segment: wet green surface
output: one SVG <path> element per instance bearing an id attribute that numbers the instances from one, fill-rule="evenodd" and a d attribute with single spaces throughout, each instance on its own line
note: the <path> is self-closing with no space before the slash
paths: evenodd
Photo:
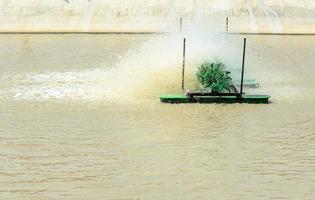
<path id="1" fill-rule="evenodd" d="M 161 102 L 166 103 L 240 103 L 261 104 L 265 104 L 269 103 L 270 96 L 266 95 L 243 95 L 242 98 L 238 98 L 235 96 L 221 96 L 223 97 L 217 96 L 207 96 L 209 97 L 202 96 L 191 98 L 188 97 L 183 95 L 161 95 L 160 98 Z"/>

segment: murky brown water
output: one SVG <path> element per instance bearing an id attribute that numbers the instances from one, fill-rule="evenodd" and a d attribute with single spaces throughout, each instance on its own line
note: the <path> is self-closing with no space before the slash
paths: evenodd
<path id="1" fill-rule="evenodd" d="M 110 78 L 105 70 L 99 70 L 120 62 L 121 56 L 137 50 L 138 45 L 157 36 L 121 35 L 74 36 L 68 35 L 1 35 L 0 71 L 0 199 L 259 199 L 315 199 L 315 77 L 315 37 L 298 36 L 249 36 L 248 63 L 250 75 L 260 82 L 260 88 L 251 92 L 272 94 L 272 103 L 268 105 L 163 105 L 155 96 L 145 95 L 142 99 L 121 101 L 111 100 L 102 89 L 108 91 L 106 80 Z"/>

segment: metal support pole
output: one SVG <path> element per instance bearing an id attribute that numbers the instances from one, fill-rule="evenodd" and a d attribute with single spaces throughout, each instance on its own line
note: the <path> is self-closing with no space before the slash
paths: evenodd
<path id="1" fill-rule="evenodd" d="M 227 16 L 226 21 L 226 34 L 230 33 L 229 32 L 229 18 Z"/>
<path id="2" fill-rule="evenodd" d="M 180 18 L 180 32 L 182 32 L 183 20 L 184 19 Z"/>
<path id="3" fill-rule="evenodd" d="M 244 38 L 244 42 L 243 53 L 242 70 L 241 80 L 241 84 L 240 95 L 244 94 L 243 93 L 243 89 L 244 75 L 245 62 L 246 50 L 246 38 Z"/>
<path id="4" fill-rule="evenodd" d="M 184 38 L 183 41 L 183 56 L 182 71 L 182 90 L 184 90 L 185 84 L 185 67 L 186 51 L 186 38 Z"/>

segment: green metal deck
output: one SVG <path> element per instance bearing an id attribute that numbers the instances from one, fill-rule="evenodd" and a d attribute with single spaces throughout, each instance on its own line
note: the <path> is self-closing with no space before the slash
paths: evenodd
<path id="1" fill-rule="evenodd" d="M 258 104 L 268 104 L 271 97 L 268 95 L 244 95 L 243 94 L 241 98 L 234 96 L 196 96 L 192 98 L 188 97 L 184 95 L 161 95 L 160 98 L 161 102 L 166 103 L 176 104 L 201 103 L 209 104 L 214 103 L 221 103 L 228 104 L 237 103 Z"/>

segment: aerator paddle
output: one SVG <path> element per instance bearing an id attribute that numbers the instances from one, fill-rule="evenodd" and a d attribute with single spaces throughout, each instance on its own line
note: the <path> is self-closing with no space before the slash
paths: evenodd
<path id="1" fill-rule="evenodd" d="M 243 56 L 242 63 L 241 80 L 240 87 L 240 91 L 239 93 L 234 85 L 234 92 L 224 93 L 220 91 L 211 89 L 211 92 L 188 92 L 184 95 L 161 95 L 160 98 L 161 102 L 166 103 L 178 104 L 181 103 L 237 103 L 260 104 L 268 104 L 271 97 L 268 95 L 246 95 L 243 93 L 244 81 L 245 65 L 246 51 L 246 47 L 247 41 L 244 37 Z M 185 86 L 185 70 L 186 48 L 186 37 L 183 40 L 183 54 L 182 77 L 182 89 L 184 92 Z"/>

